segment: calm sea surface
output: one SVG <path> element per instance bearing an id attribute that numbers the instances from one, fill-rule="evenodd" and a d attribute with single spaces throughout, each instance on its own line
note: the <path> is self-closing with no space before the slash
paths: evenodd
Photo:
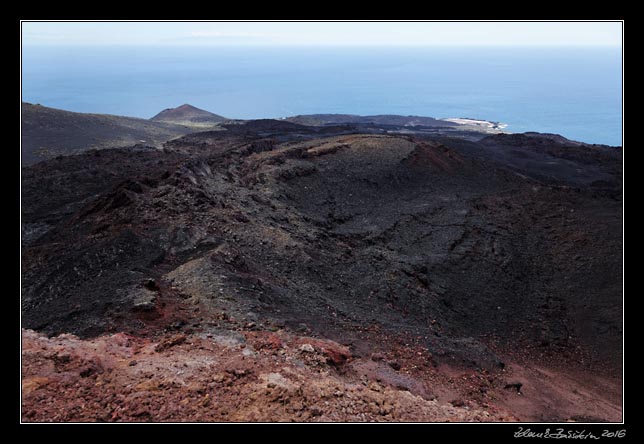
<path id="1" fill-rule="evenodd" d="M 622 66 L 620 49 L 598 48 L 438 48 L 339 49 L 321 48 L 152 48 L 23 47 L 22 92 L 24 101 L 73 111 L 115 114 L 149 118 L 163 109 L 187 103 L 232 118 L 265 118 L 317 113 L 384 114 L 418 115 L 436 117 L 470 117 L 506 123 L 511 132 L 535 131 L 557 133 L 569 138 L 590 143 L 622 145 Z"/>

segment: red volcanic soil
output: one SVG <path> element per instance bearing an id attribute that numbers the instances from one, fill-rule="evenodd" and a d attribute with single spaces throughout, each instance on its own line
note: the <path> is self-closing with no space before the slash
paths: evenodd
<path id="1" fill-rule="evenodd" d="M 329 340 L 296 335 L 285 331 L 251 330 L 241 326 L 229 330 L 215 329 L 192 333 L 166 333 L 151 339 L 120 333 L 85 340 L 66 334 L 49 339 L 32 331 L 23 330 L 22 420 L 28 422 L 140 422 L 222 422 L 285 421 L 398 422 L 621 421 L 619 381 L 587 374 L 572 373 L 543 366 L 511 364 L 502 372 L 473 371 L 437 365 L 427 349 L 399 338 L 387 337 L 391 345 L 377 349 L 367 356 L 355 356 L 348 347 Z"/>

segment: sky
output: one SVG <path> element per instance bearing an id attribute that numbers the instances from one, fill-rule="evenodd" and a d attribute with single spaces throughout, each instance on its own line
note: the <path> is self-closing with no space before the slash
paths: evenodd
<path id="1" fill-rule="evenodd" d="M 115 45 L 132 46 L 214 46 L 218 45 L 235 46 L 440 46 L 606 46 L 618 47 L 622 45 L 622 22 L 616 22 L 35 22 L 22 22 L 22 41 L 24 46 L 111 46 Z"/>

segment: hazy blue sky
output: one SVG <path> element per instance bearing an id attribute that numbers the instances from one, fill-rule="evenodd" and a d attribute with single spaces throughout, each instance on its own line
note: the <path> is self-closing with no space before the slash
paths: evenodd
<path id="1" fill-rule="evenodd" d="M 22 36 L 24 45 L 239 45 L 354 45 L 402 45 L 407 46 L 470 45 L 555 46 L 621 46 L 622 22 L 161 22 L 22 22 Z"/>

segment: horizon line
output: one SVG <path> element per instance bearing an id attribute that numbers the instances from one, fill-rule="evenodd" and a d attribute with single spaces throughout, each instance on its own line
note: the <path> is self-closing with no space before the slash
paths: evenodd
<path id="1" fill-rule="evenodd" d="M 383 44 L 372 44 L 364 43 L 360 44 L 306 43 L 229 43 L 194 43 L 190 44 L 182 43 L 139 43 L 135 44 L 125 43 L 73 43 L 21 42 L 21 47 L 36 47 L 85 48 L 107 47 L 130 48 L 151 47 L 162 48 L 265 48 L 269 47 L 276 48 L 400 48 L 622 48 L 624 44 L 586 44 L 582 43 L 560 44 L 547 43 L 539 44 L 490 44 L 486 43 L 478 44 L 449 43 L 431 44 L 424 43 L 420 44 L 401 43 Z"/>

